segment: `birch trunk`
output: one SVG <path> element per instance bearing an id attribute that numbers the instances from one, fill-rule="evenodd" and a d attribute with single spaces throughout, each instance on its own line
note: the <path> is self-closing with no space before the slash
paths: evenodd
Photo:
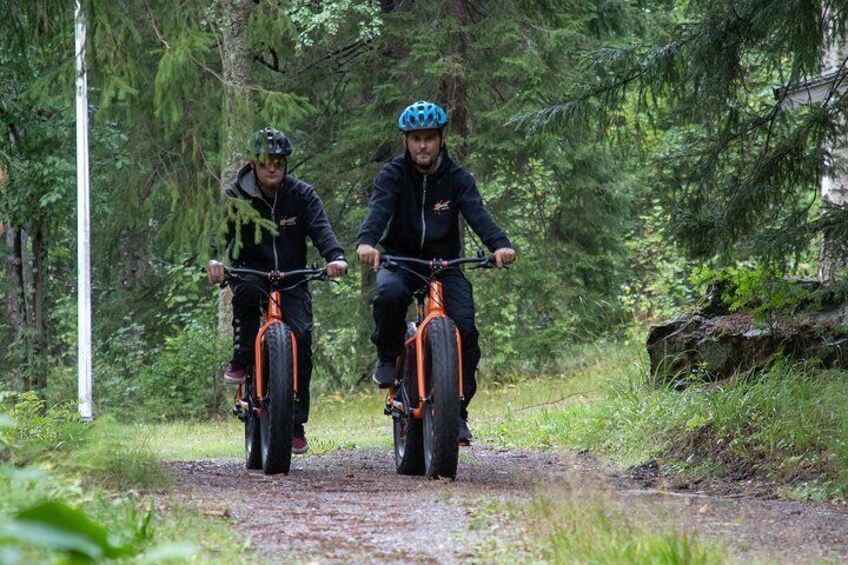
<path id="1" fill-rule="evenodd" d="M 820 187 L 823 210 L 832 207 L 844 208 L 848 203 L 848 150 L 844 139 L 828 140 L 825 150 L 831 155 L 831 167 L 820 179 Z M 848 247 L 845 242 L 835 240 L 823 235 L 820 242 L 818 276 L 820 282 L 829 282 L 834 280 L 838 272 L 848 268 Z M 824 17 L 826 32 L 825 42 L 826 48 L 821 60 L 821 72 L 824 73 L 841 68 L 844 64 L 847 51 L 844 38 L 834 36 L 833 21 L 825 11 Z"/>

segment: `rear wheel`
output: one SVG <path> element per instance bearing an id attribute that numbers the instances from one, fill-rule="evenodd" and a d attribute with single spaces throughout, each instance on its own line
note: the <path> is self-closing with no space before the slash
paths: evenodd
<path id="1" fill-rule="evenodd" d="M 248 405 L 248 412 L 247 417 L 244 422 L 245 430 L 245 450 L 246 468 L 253 470 L 262 469 L 261 446 L 261 437 L 259 417 L 254 409 L 255 405 L 255 396 L 252 389 L 251 383 L 252 377 L 245 384 L 245 399 Z"/>
<path id="2" fill-rule="evenodd" d="M 458 378 L 458 357 L 454 323 L 449 318 L 436 318 L 426 327 L 426 358 L 425 369 L 428 374 L 427 400 L 424 407 L 423 430 L 425 474 L 432 478 L 442 477 L 455 478 L 458 464 L 458 427 L 461 411 Z"/>
<path id="3" fill-rule="evenodd" d="M 262 401 L 262 412 L 260 420 L 261 451 L 262 467 L 266 474 L 289 473 L 291 461 L 294 392 L 293 387 L 293 361 L 291 332 L 283 323 L 270 325 L 264 337 L 265 397 Z"/>
<path id="4" fill-rule="evenodd" d="M 422 432 L 423 428 L 421 419 L 414 419 L 404 414 L 398 414 L 395 409 L 393 416 L 394 453 L 397 473 L 404 475 L 422 475 L 424 471 L 423 438 Z M 410 390 L 416 387 L 415 358 L 415 351 L 414 346 L 407 349 L 404 361 L 404 368 L 403 381 L 407 396 L 403 406 L 404 410 L 409 409 Z M 415 335 L 415 324 L 408 323 L 405 341 Z M 394 392 L 398 400 L 402 399 L 403 392 L 399 390 Z M 416 401 L 411 405 L 417 405 Z"/>
<path id="5" fill-rule="evenodd" d="M 422 424 L 422 420 L 410 418 L 405 415 L 393 415 L 394 453 L 397 473 L 403 475 L 424 475 L 424 466 Z"/>

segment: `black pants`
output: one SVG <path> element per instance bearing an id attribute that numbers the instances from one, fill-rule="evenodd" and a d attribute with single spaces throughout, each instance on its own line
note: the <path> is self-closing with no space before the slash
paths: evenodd
<path id="1" fill-rule="evenodd" d="M 377 272 L 377 287 L 373 305 L 373 315 L 376 327 L 371 340 L 377 346 L 378 356 L 382 359 L 394 359 L 403 352 L 406 323 L 406 313 L 413 299 L 413 292 L 427 284 L 423 280 L 404 270 L 391 271 L 384 268 Z M 444 271 L 440 276 L 443 286 L 446 312 L 460 331 L 463 348 L 463 395 L 462 416 L 467 419 L 467 407 L 477 390 L 476 371 L 481 355 L 479 347 L 479 334 L 474 321 L 475 314 L 473 298 L 473 290 L 471 284 L 460 270 Z"/>
<path id="2" fill-rule="evenodd" d="M 308 288 L 304 285 L 294 289 L 280 293 L 282 316 L 283 320 L 295 334 L 298 346 L 298 397 L 294 407 L 293 422 L 297 425 L 305 424 L 308 420 L 310 401 L 309 391 L 312 371 L 312 332 L 313 324 L 311 294 Z M 246 277 L 233 285 L 233 314 L 234 348 L 233 361 L 246 365 L 252 365 L 254 361 L 253 345 L 260 327 L 261 315 L 268 302 L 266 283 L 260 278 Z"/>

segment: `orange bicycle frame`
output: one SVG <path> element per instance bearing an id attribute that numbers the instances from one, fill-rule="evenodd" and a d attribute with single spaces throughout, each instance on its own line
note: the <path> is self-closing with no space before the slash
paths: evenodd
<path id="1" fill-rule="evenodd" d="M 414 342 L 416 350 L 416 361 L 417 383 L 419 395 L 418 400 L 418 406 L 412 408 L 412 417 L 417 419 L 422 417 L 426 392 L 425 368 L 424 364 L 426 343 L 425 336 L 427 327 L 433 319 L 448 317 L 444 308 L 444 297 L 443 282 L 434 279 L 429 283 L 426 318 L 423 316 L 424 312 L 419 310 L 419 320 L 423 319 L 420 323 L 414 336 L 405 342 L 405 349 L 408 349 Z M 463 391 L 462 343 L 459 331 L 455 327 L 455 334 L 458 359 L 458 393 L 461 398 Z"/>
<path id="2" fill-rule="evenodd" d="M 265 398 L 265 386 L 263 370 L 263 350 L 265 335 L 269 327 L 276 323 L 282 323 L 282 312 L 280 306 L 280 291 L 274 291 L 270 294 L 264 323 L 257 334 L 254 344 L 254 361 L 253 376 L 256 396 L 260 401 Z M 295 334 L 291 330 L 293 377 L 293 387 L 296 397 L 298 390 L 298 346 Z M 242 398 L 242 385 L 239 384 L 238 397 Z M 255 407 L 256 412 L 261 415 L 261 402 L 259 406 Z M 243 407 L 248 408 L 247 402 L 241 401 Z"/>

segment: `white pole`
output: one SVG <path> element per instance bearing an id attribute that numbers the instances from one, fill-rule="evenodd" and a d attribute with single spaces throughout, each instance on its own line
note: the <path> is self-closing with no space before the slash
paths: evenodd
<path id="1" fill-rule="evenodd" d="M 92 405 L 91 303 L 89 181 L 88 120 L 87 82 L 85 59 L 85 48 L 86 32 L 84 15 L 79 0 L 75 0 L 75 17 L 76 81 L 76 124 L 77 146 L 77 183 L 78 287 L 78 388 L 80 417 L 84 421 L 93 420 Z"/>

